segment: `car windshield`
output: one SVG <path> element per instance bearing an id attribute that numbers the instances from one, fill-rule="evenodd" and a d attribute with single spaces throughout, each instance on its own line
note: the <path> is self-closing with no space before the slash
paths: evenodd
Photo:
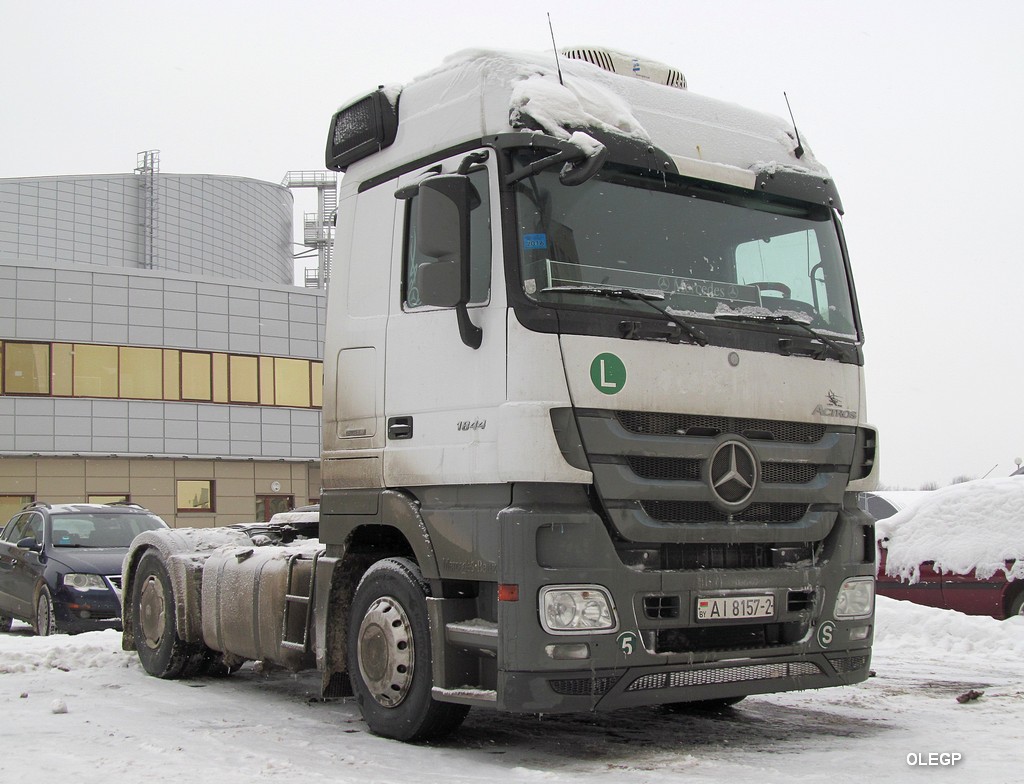
<path id="1" fill-rule="evenodd" d="M 641 300 L 588 295 L 586 287 L 618 287 L 664 295 L 664 306 L 689 318 L 710 319 L 716 315 L 751 316 L 788 316 L 826 332 L 848 338 L 857 338 L 851 293 L 836 226 L 829 207 L 781 199 L 746 190 L 697 181 L 679 176 L 609 165 L 590 181 L 572 187 L 561 184 L 556 170 L 541 171 L 516 183 L 520 257 L 523 288 L 528 296 L 549 305 L 592 303 L 594 307 L 640 310 L 648 308 Z M 541 152 L 521 150 L 517 164 L 528 165 Z"/>
<path id="2" fill-rule="evenodd" d="M 104 513 L 78 513 L 53 514 L 51 521 L 51 542 L 54 547 L 105 548 L 127 548 L 135 536 L 142 532 L 167 527 L 157 516 L 138 513 L 129 514 L 116 512 Z"/>

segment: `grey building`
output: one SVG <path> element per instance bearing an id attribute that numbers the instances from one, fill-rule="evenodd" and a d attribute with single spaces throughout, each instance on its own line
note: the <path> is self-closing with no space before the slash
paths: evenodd
<path id="1" fill-rule="evenodd" d="M 209 526 L 267 518 L 272 512 L 318 499 L 324 291 L 293 286 L 292 228 L 293 200 L 288 187 L 240 177 L 160 174 L 154 160 L 141 158 L 136 174 L 0 179 L 0 517 L 32 500 L 52 502 L 127 500 L 145 505 L 175 526 Z"/>

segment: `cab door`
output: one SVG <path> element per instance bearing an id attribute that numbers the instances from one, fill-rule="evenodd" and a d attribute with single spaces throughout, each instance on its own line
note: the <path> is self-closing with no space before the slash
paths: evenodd
<path id="1" fill-rule="evenodd" d="M 386 340 L 385 428 L 384 475 L 386 487 L 493 483 L 498 481 L 497 431 L 499 406 L 506 400 L 506 303 L 502 268 L 496 163 L 492 154 L 483 150 L 446 159 L 401 176 L 398 190 L 408 196 L 419 182 L 438 174 L 455 174 L 462 165 L 478 196 L 470 213 L 470 295 L 467 310 L 470 322 L 481 330 L 480 347 L 474 348 L 461 338 L 456 308 L 423 305 L 420 292 L 422 265 L 433 260 L 418 252 L 416 240 L 418 234 L 417 195 L 407 199 L 396 212 L 392 282 Z"/>

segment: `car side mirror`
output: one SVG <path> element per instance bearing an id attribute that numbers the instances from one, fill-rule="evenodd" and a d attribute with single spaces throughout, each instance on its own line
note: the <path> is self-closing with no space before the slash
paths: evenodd
<path id="1" fill-rule="evenodd" d="M 27 549 L 34 552 L 40 552 L 42 549 L 42 545 L 33 537 L 27 537 L 17 541 L 17 546 L 23 549 Z"/>

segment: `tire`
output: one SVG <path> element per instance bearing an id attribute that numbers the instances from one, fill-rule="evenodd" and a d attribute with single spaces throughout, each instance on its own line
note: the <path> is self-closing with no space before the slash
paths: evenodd
<path id="1" fill-rule="evenodd" d="M 33 626 L 37 635 L 42 636 L 50 636 L 58 632 L 54 610 L 53 601 L 47 586 L 43 585 L 38 592 L 36 600 L 36 609 L 34 622 Z"/>
<path id="2" fill-rule="evenodd" d="M 671 703 L 664 705 L 665 709 L 674 713 L 716 713 L 730 708 L 746 698 L 743 696 L 734 697 L 692 701 L 694 702 Z"/>
<path id="3" fill-rule="evenodd" d="M 163 679 L 176 679 L 193 674 L 199 670 L 203 661 L 202 650 L 185 642 L 177 635 L 173 587 L 165 565 L 157 552 L 150 549 L 140 559 L 132 587 L 131 608 L 135 645 L 141 664 L 148 674 Z"/>
<path id="4" fill-rule="evenodd" d="M 1024 616 L 1024 588 L 1009 602 L 1007 615 L 1007 619 L 1019 616 Z"/>
<path id="5" fill-rule="evenodd" d="M 419 741 L 439 738 L 452 732 L 460 725 L 469 710 L 468 706 L 435 701 L 432 696 L 432 658 L 426 599 L 430 590 L 416 563 L 403 558 L 389 558 L 377 562 L 366 571 L 357 588 L 353 599 L 348 632 L 348 663 L 350 680 L 364 719 L 373 734 L 402 741 Z"/>
<path id="6" fill-rule="evenodd" d="M 13 623 L 13 618 L 9 616 L 4 615 L 0 615 L 0 633 L 5 633 L 10 631 L 12 627 Z"/>

